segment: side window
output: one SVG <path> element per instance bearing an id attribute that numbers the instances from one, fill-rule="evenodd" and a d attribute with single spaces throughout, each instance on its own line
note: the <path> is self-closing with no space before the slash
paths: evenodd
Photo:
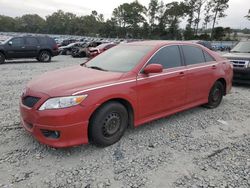
<path id="1" fill-rule="evenodd" d="M 149 64 L 155 64 L 153 63 L 161 64 L 165 70 L 167 68 L 172 68 L 182 66 L 180 52 L 178 46 L 168 46 L 163 48 L 154 55 L 149 62 Z"/>
<path id="2" fill-rule="evenodd" d="M 38 40 L 36 38 L 32 37 L 27 37 L 26 40 L 27 45 L 34 46 L 38 45 Z"/>
<path id="3" fill-rule="evenodd" d="M 11 40 L 12 42 L 12 46 L 17 47 L 23 46 L 24 45 L 24 41 L 23 38 L 15 38 Z"/>
<path id="4" fill-rule="evenodd" d="M 203 51 L 205 58 L 206 62 L 208 62 L 215 61 L 215 59 L 209 54 L 205 51 Z"/>
<path id="5" fill-rule="evenodd" d="M 38 39 L 40 44 L 43 45 L 47 44 L 47 42 L 46 38 L 42 37 L 39 37 Z"/>
<path id="6" fill-rule="evenodd" d="M 203 50 L 197 47 L 184 45 L 185 46 L 182 46 L 184 56 L 186 64 L 187 65 L 199 64 L 200 63 L 206 62 L 203 54 Z"/>

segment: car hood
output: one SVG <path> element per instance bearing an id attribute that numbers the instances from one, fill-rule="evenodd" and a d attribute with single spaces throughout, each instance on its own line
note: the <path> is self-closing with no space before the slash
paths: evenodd
<path id="1" fill-rule="evenodd" d="M 230 59 L 250 59 L 250 53 L 226 53 L 228 54 L 224 54 L 223 57 Z"/>
<path id="2" fill-rule="evenodd" d="M 40 76 L 33 79 L 27 85 L 27 90 L 31 90 L 36 92 L 40 92 L 48 95 L 51 97 L 71 95 L 76 92 L 83 90 L 88 89 L 106 84 L 114 83 L 121 78 L 124 73 L 120 73 L 101 71 L 93 69 L 87 68 L 79 65 L 75 66 L 45 73 Z"/>

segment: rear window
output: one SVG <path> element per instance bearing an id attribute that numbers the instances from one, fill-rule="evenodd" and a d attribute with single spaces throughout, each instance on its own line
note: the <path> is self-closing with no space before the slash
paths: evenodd
<path id="1" fill-rule="evenodd" d="M 190 46 L 184 45 L 182 47 L 185 61 L 186 63 L 186 65 L 192 65 L 201 63 L 206 62 L 203 54 L 203 50 L 200 48 L 194 46 Z"/>

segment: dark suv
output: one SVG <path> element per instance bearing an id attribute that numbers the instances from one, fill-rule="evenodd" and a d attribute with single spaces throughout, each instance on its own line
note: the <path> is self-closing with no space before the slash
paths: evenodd
<path id="1" fill-rule="evenodd" d="M 30 58 L 36 58 L 38 61 L 43 62 L 49 62 L 51 61 L 51 57 L 58 55 L 58 47 L 54 39 L 51 38 L 46 36 L 23 36 L 21 37 L 14 37 L 7 40 L 0 44 L 0 63 L 4 63 L 6 58 L 7 59 Z"/>

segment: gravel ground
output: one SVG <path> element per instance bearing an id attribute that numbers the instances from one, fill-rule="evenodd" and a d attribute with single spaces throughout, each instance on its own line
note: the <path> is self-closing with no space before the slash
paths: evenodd
<path id="1" fill-rule="evenodd" d="M 225 97 L 222 103 L 218 108 L 211 110 L 199 107 L 182 112 L 175 115 L 152 122 L 135 129 L 129 129 L 119 142 L 107 148 L 98 148 L 92 145 L 86 145 L 65 149 L 54 149 L 40 144 L 21 128 L 19 118 L 18 101 L 23 87 L 30 79 L 47 71 L 78 64 L 85 60 L 63 56 L 54 57 L 52 63 L 39 63 L 35 61 L 10 61 L 0 67 L 1 82 L 0 98 L 1 102 L 0 109 L 0 187 L 84 187 L 88 188 L 121 187 L 217 187 L 223 188 L 238 187 L 250 188 L 250 86 L 234 86 L 231 93 Z"/>

